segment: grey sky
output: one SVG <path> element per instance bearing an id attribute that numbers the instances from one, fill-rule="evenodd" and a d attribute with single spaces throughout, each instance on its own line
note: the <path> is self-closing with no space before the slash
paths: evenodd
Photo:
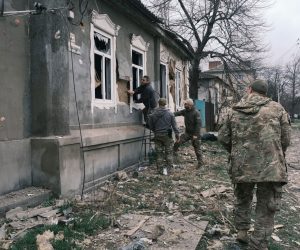
<path id="1" fill-rule="evenodd" d="M 300 38 L 300 0 L 274 0 L 275 4 L 266 12 L 266 18 L 268 22 L 272 25 L 271 31 L 267 34 L 265 38 L 267 43 L 271 45 L 270 57 L 268 61 L 274 64 L 280 64 L 285 63 L 296 53 L 300 51 L 300 40 L 297 46 L 297 39 Z"/>

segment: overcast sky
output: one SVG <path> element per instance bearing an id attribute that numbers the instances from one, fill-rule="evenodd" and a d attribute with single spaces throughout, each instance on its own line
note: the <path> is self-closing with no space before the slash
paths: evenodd
<path id="1" fill-rule="evenodd" d="M 269 61 L 275 64 L 279 64 L 287 62 L 295 53 L 300 52 L 300 39 L 297 46 L 297 39 L 300 38 L 300 0 L 274 0 L 275 4 L 266 12 L 266 18 L 268 22 L 272 25 L 271 31 L 267 34 L 265 38 L 267 43 L 271 44 L 271 48 Z"/>

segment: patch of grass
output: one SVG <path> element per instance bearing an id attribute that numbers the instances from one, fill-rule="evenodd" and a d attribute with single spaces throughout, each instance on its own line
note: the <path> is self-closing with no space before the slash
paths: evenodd
<path id="1" fill-rule="evenodd" d="M 290 209 L 290 203 L 288 203 L 288 204 L 281 208 L 281 209 L 276 215 L 275 220 L 275 224 L 283 224 L 285 228 L 279 229 L 276 233 L 276 234 L 279 238 L 284 240 L 284 243 L 289 245 L 292 247 L 288 249 L 300 249 L 299 248 L 294 241 L 299 241 L 299 237 L 300 237 L 299 233 L 300 225 L 299 226 L 300 217 L 299 213 L 295 212 Z M 286 249 L 288 248 L 278 248 L 281 247 L 279 243 L 272 242 L 271 246 L 274 247 L 269 249 Z M 290 197 L 286 197 L 284 202 L 286 203 L 286 199 Z"/>
<path id="2" fill-rule="evenodd" d="M 181 200 L 179 203 L 179 207 L 180 205 L 181 209 L 190 209 L 191 206 L 194 206 L 194 202 L 190 199 L 185 199 L 187 200 Z"/>
<path id="3" fill-rule="evenodd" d="M 74 204 L 71 202 L 69 201 L 67 202 L 63 205 L 59 207 L 59 212 L 62 213 L 63 213 L 64 210 L 68 210 L 69 208 L 73 208 Z"/>
<path id="4" fill-rule="evenodd" d="M 269 250 L 285 250 L 286 248 L 277 244 L 273 242 L 272 241 L 269 245 Z"/>
<path id="5" fill-rule="evenodd" d="M 136 208 L 139 209 L 143 210 L 144 209 L 148 209 L 149 207 L 149 205 L 147 203 L 143 202 L 138 202 L 138 204 Z"/>
<path id="6" fill-rule="evenodd" d="M 207 248 L 207 240 L 206 236 L 202 236 L 201 240 L 199 241 L 197 245 L 195 250 L 206 250 Z"/>
<path id="7" fill-rule="evenodd" d="M 81 232 L 88 235 L 92 235 L 99 230 L 107 228 L 110 226 L 110 220 L 105 216 L 100 216 L 96 214 L 98 213 L 93 213 L 92 211 L 88 211 L 88 212 L 80 214 L 79 214 L 75 220 L 73 229 L 78 232 Z"/>
<path id="8" fill-rule="evenodd" d="M 54 206 L 56 201 L 55 202 L 55 198 L 52 197 L 42 203 L 41 206 L 44 207 Z"/>
<path id="9" fill-rule="evenodd" d="M 81 213 L 76 216 L 73 224 L 67 225 L 52 225 L 35 228 L 29 231 L 25 236 L 14 243 L 11 248 L 13 250 L 33 250 L 37 249 L 36 244 L 36 236 L 48 230 L 52 231 L 55 235 L 59 232 L 62 232 L 64 236 L 64 240 L 54 240 L 51 242 L 55 250 L 78 250 L 83 248 L 76 245 L 75 239 L 78 241 L 82 241 L 85 237 L 85 235 L 92 235 L 101 230 L 106 228 L 110 226 L 110 220 L 106 217 L 98 214 L 91 211 L 86 211 L 88 212 Z"/>
<path id="10" fill-rule="evenodd" d="M 300 129 L 300 119 L 294 119 L 294 120 L 291 124 L 293 128 L 295 128 Z"/>
<path id="11" fill-rule="evenodd" d="M 46 231 L 49 230 L 56 234 L 59 232 L 63 232 L 64 236 L 64 240 L 57 240 L 52 241 L 52 243 L 54 247 L 54 249 L 66 249 L 64 250 L 73 249 L 82 249 L 78 247 L 77 247 L 74 241 L 74 239 L 83 239 L 83 235 L 77 232 L 72 230 L 71 228 L 61 225 L 53 225 L 49 226 L 44 226 L 33 229 L 28 232 L 25 236 L 14 243 L 11 248 L 13 250 L 33 250 L 37 249 L 36 242 L 36 237 L 38 234 L 42 234 Z M 63 246 L 64 248 L 61 247 Z"/>

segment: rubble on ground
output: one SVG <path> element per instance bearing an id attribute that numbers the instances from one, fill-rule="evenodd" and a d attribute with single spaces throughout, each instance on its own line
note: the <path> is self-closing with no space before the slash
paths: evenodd
<path id="1" fill-rule="evenodd" d="M 93 209 L 94 214 L 102 213 L 109 217 L 112 225 L 107 229 L 101 230 L 94 235 L 85 235 L 85 239 L 75 242 L 84 249 L 120 249 L 124 250 L 139 249 L 195 249 L 198 244 L 205 241 L 206 249 L 226 249 L 227 244 L 234 244 L 236 232 L 233 223 L 232 215 L 234 200 L 233 188 L 227 174 L 227 153 L 215 142 L 210 141 L 202 144 L 205 166 L 200 169 L 196 169 L 197 163 L 193 147 L 189 144 L 180 148 L 179 152 L 180 156 L 170 174 L 166 176 L 158 174 L 155 165 L 142 166 L 131 173 L 120 171 L 115 176 L 93 191 L 81 197 L 75 197 L 74 204 L 77 210 Z M 16 208 L 7 212 L 5 221 L 1 221 L 0 228 L 0 248 L 8 249 L 13 241 L 23 236 L 30 229 L 43 225 L 55 225 L 59 223 L 66 225 L 72 222 L 74 212 L 71 207 L 62 208 L 71 201 L 57 200 L 54 205 L 28 209 Z M 294 168 L 290 168 L 290 182 L 284 189 L 288 197 L 284 201 L 286 206 L 297 215 L 300 211 L 299 196 L 300 172 Z M 51 249 L 51 239 L 63 240 L 65 235 L 61 232 L 52 234 L 48 232 L 40 235 L 36 245 L 43 249 Z M 280 236 L 280 232 L 287 229 L 285 224 L 277 223 L 274 227 L 273 241 L 278 244 L 287 245 L 286 239 Z M 292 147 L 287 153 L 287 158 L 296 163 L 299 159 L 297 147 Z M 300 244 L 298 240 L 292 240 L 294 247 Z M 295 224 L 294 232 L 300 231 L 299 225 Z"/>

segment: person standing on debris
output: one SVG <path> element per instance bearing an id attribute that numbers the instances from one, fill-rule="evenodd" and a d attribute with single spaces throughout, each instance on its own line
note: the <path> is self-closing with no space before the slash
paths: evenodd
<path id="1" fill-rule="evenodd" d="M 174 131 L 176 140 L 180 139 L 179 138 L 179 131 L 173 113 L 166 108 L 166 98 L 160 98 L 158 102 L 159 107 L 155 109 L 153 113 L 149 115 L 149 128 L 154 132 L 154 136 L 155 148 L 157 157 L 156 162 L 158 172 L 161 174 L 167 175 L 167 171 L 171 169 L 173 165 L 173 155 L 172 151 L 173 143 L 172 134 L 172 130 Z M 166 162 L 168 166 L 164 167 L 164 159 Z"/>
<path id="2" fill-rule="evenodd" d="M 186 108 L 182 110 L 174 113 L 175 116 L 184 116 L 185 129 L 185 133 L 180 136 L 180 140 L 176 142 L 175 142 L 173 150 L 174 150 L 174 155 L 177 156 L 177 152 L 180 146 L 190 140 L 191 140 L 197 158 L 198 164 L 198 168 L 199 168 L 204 165 L 200 144 L 201 137 L 200 136 L 200 132 L 201 122 L 200 115 L 199 111 L 195 109 L 194 104 L 192 99 L 186 99 L 184 106 Z"/>
<path id="3" fill-rule="evenodd" d="M 266 96 L 268 84 L 262 80 L 255 80 L 248 89 L 248 95 L 238 103 L 232 107 L 219 131 L 218 139 L 224 146 L 230 154 L 230 159 L 231 165 L 229 171 L 230 176 L 234 185 L 236 199 L 234 212 L 236 229 L 238 230 L 237 241 L 244 243 L 249 243 L 249 248 L 262 250 L 267 249 L 268 243 L 272 233 L 274 224 L 274 213 L 279 210 L 280 201 L 282 194 L 282 186 L 287 183 L 287 170 L 285 156 L 286 150 L 290 143 L 290 121 L 287 113 L 281 105 Z M 247 233 L 250 228 L 251 219 L 250 219 L 253 194 L 255 185 L 257 198 L 256 211 L 256 220 L 254 226 L 254 230 L 249 240 L 248 233 Z"/>
<path id="4" fill-rule="evenodd" d="M 148 116 L 157 105 L 156 98 L 155 99 L 156 95 L 155 92 L 151 85 L 149 76 L 145 75 L 141 80 L 141 85 L 137 88 L 134 90 L 127 90 L 127 91 L 130 95 L 139 94 L 141 95 L 139 99 L 135 102 L 138 103 L 143 103 L 145 107 L 142 111 L 143 113 L 144 119 L 146 123 L 146 126 L 148 126 Z"/>

